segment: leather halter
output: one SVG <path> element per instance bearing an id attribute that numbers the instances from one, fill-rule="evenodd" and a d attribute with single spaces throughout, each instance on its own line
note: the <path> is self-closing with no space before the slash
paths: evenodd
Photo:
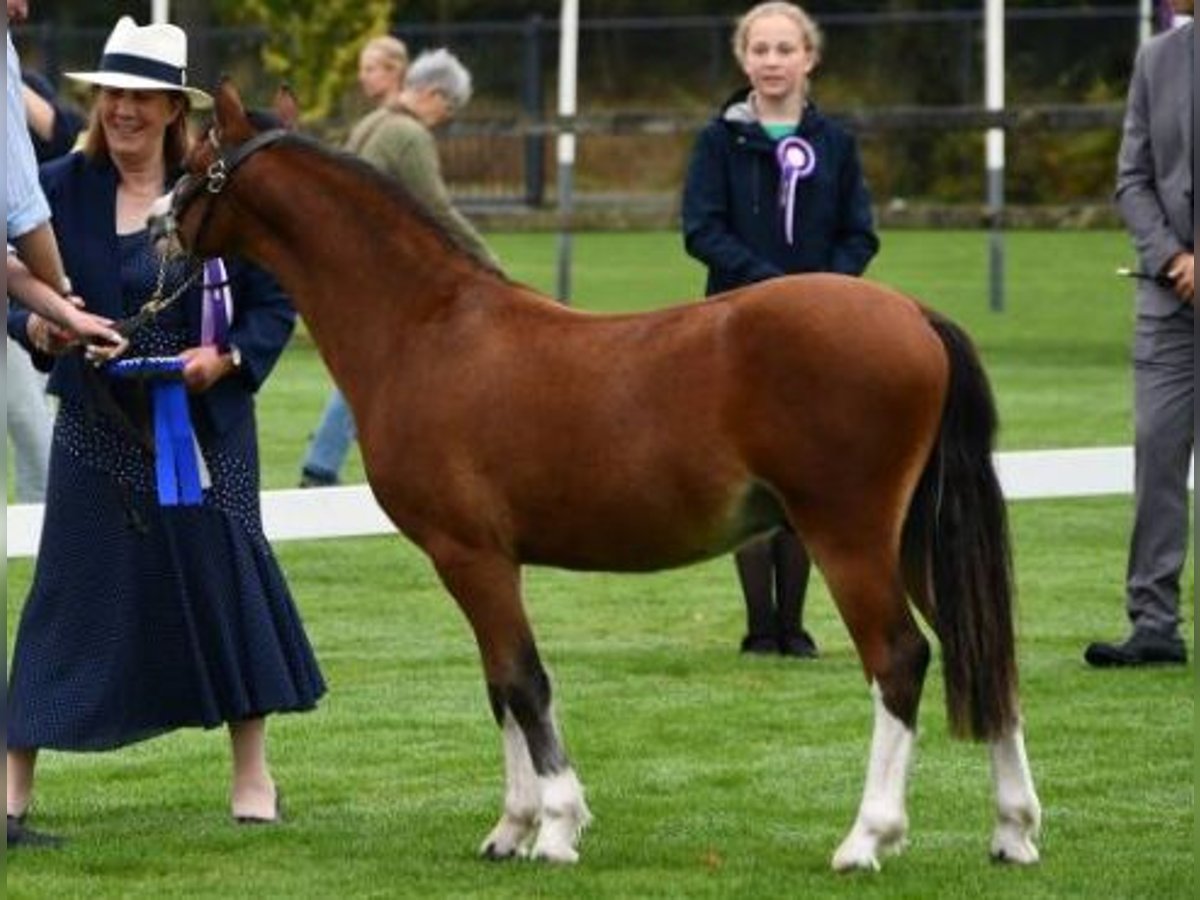
<path id="1" fill-rule="evenodd" d="M 180 178 L 172 195 L 170 215 L 174 223 L 178 223 L 180 217 L 186 208 L 203 190 L 212 195 L 221 194 L 237 168 L 256 152 L 288 136 L 291 132 L 284 128 L 273 128 L 257 134 L 247 141 L 229 150 L 222 148 L 215 137 L 215 132 L 210 132 L 210 140 L 218 151 L 218 158 L 209 165 L 202 176 L 192 173 L 186 174 Z M 198 243 L 209 216 L 210 207 L 205 212 L 193 243 Z"/>

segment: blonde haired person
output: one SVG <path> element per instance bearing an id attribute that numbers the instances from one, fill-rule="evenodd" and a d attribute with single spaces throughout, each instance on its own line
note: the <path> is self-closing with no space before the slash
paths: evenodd
<path id="1" fill-rule="evenodd" d="M 800 7 L 783 1 L 755 5 L 736 22 L 732 50 L 749 84 L 729 98 L 695 141 L 682 199 L 682 229 L 686 251 L 707 267 L 706 294 L 713 295 L 784 274 L 818 271 L 861 275 L 878 248 L 869 198 L 854 137 L 820 112 L 811 97 L 810 78 L 821 60 L 824 39 L 814 20 Z M 752 542 L 735 552 L 735 560 L 747 610 L 747 632 L 740 645 L 744 652 L 816 657 L 817 645 L 803 625 L 803 609 L 810 568 L 809 556 L 795 534 L 785 527 Z"/>
<path id="2" fill-rule="evenodd" d="M 373 37 L 364 46 L 359 55 L 358 72 L 358 82 L 363 96 L 374 104 L 376 109 L 397 101 L 403 89 L 409 62 L 407 47 L 401 40 L 391 35 Z M 368 117 L 364 117 L 356 126 L 355 130 L 361 127 Z M 357 142 L 352 133 L 350 144 Z"/>

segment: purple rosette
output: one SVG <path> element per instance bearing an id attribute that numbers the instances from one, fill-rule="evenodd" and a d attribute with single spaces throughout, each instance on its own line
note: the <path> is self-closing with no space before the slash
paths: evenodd
<path id="1" fill-rule="evenodd" d="M 776 157 L 781 170 L 780 191 L 780 200 L 785 236 L 789 245 L 794 244 L 794 234 L 796 191 L 799 181 L 812 175 L 816 168 L 817 161 L 815 150 L 806 139 L 793 135 L 779 141 L 776 148 Z"/>

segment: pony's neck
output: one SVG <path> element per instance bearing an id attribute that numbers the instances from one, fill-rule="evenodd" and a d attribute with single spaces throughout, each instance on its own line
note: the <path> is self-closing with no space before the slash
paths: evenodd
<path id="1" fill-rule="evenodd" d="M 405 342 L 415 339 L 420 322 L 450 314 L 465 288 L 490 274 L 391 188 L 363 166 L 309 147 L 282 146 L 261 158 L 264 165 L 257 171 L 249 167 L 230 185 L 238 200 L 236 213 L 243 254 L 276 275 L 303 318 L 339 382 L 360 379 L 338 377 L 356 369 L 379 371 L 380 366 L 393 365 Z"/>

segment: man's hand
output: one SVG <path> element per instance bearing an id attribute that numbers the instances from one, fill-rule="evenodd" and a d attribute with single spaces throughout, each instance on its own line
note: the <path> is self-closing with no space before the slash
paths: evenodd
<path id="1" fill-rule="evenodd" d="M 1176 255 L 1168 264 L 1165 270 L 1165 275 L 1172 281 L 1172 288 L 1181 301 L 1194 306 L 1195 291 L 1194 270 L 1194 253 L 1184 252 Z"/>

